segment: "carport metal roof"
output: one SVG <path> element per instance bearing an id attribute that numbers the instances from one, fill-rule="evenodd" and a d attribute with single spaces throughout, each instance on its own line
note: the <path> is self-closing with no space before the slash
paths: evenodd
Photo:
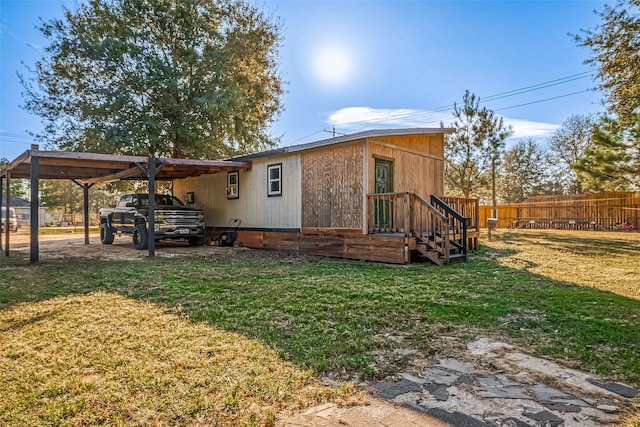
<path id="1" fill-rule="evenodd" d="M 31 179 L 31 234 L 30 261 L 35 264 L 39 260 L 38 237 L 38 179 L 70 179 L 84 189 L 85 244 L 89 244 L 88 233 L 88 191 L 94 184 L 124 180 L 149 180 L 149 195 L 155 193 L 155 180 L 171 180 L 197 176 L 225 171 L 244 170 L 251 170 L 251 161 L 201 160 L 162 158 L 75 152 L 47 151 L 37 149 L 35 145 L 31 150 L 26 151 L 0 171 L 0 189 L 3 179 L 6 183 L 6 206 L 10 207 L 10 180 L 14 178 L 19 179 Z M 149 215 L 149 256 L 154 256 L 155 247 L 154 234 L 154 215 Z M 10 228 L 5 226 L 5 256 L 9 255 Z M 150 211 L 153 212 L 154 198 L 150 197 Z"/>
<path id="2" fill-rule="evenodd" d="M 150 162 L 164 165 L 156 176 L 156 180 L 170 180 L 239 169 L 246 170 L 251 169 L 251 161 L 222 161 L 158 158 L 146 157 L 74 152 L 46 151 L 36 149 L 26 151 L 0 171 L 0 178 L 6 178 L 8 173 L 11 178 L 29 179 L 31 175 L 31 165 L 33 159 L 38 158 L 40 179 L 72 179 L 89 184 L 122 180 L 148 180 L 148 167 Z"/>

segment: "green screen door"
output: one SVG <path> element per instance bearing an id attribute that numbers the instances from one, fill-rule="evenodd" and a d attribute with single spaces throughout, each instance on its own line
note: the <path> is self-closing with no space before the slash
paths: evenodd
<path id="1" fill-rule="evenodd" d="M 375 194 L 388 193 L 393 192 L 392 169 L 392 161 L 380 159 L 375 159 Z M 391 222 L 392 207 L 390 198 L 375 199 L 375 225 L 376 229 L 388 229 Z"/>

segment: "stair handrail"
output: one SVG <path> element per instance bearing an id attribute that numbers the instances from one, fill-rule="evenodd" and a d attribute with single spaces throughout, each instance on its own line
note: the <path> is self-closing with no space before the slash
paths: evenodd
<path id="1" fill-rule="evenodd" d="M 449 230 L 451 223 L 450 219 L 429 202 L 416 193 L 411 193 L 410 195 L 413 201 L 420 205 L 416 209 L 412 209 L 412 213 L 413 219 L 411 224 L 416 226 L 411 232 L 418 240 L 430 245 L 431 250 L 437 251 L 443 262 L 448 264 L 450 253 L 450 241 Z M 423 228 L 422 213 L 420 206 L 426 210 L 432 219 L 426 222 L 426 229 Z M 437 243 L 438 239 L 442 239 L 440 244 Z M 422 235 L 426 232 L 426 236 Z"/>
<path id="2" fill-rule="evenodd" d="M 436 195 L 431 195 L 430 198 L 432 205 L 436 206 L 441 209 L 445 212 L 447 217 L 453 219 L 457 221 L 461 224 L 462 232 L 462 238 L 460 243 L 456 239 L 451 243 L 460 249 L 466 258 L 468 250 L 467 233 L 467 228 L 470 222 L 470 218 L 465 217 L 460 214 L 443 201 Z M 455 229 L 456 228 L 452 222 L 451 226 Z"/>
<path id="3" fill-rule="evenodd" d="M 469 225 L 470 218 L 463 216 L 456 211 L 436 195 L 430 195 L 431 204 L 432 204 L 437 206 L 441 208 L 449 215 L 459 221 L 463 222 L 465 226 Z"/>

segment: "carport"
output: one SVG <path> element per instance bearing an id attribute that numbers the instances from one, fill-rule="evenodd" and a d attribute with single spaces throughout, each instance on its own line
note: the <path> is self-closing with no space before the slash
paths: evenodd
<path id="1" fill-rule="evenodd" d="M 149 257 L 155 257 L 155 241 L 154 222 L 155 198 L 150 196 L 155 194 L 156 181 L 166 181 L 226 171 L 245 170 L 251 169 L 251 161 L 218 161 L 164 158 L 73 152 L 49 151 L 39 150 L 36 145 L 15 159 L 0 171 L 0 188 L 5 185 L 5 204 L 8 213 L 10 206 L 10 179 L 30 179 L 30 260 L 31 264 L 39 262 L 38 218 L 39 194 L 39 179 L 69 179 L 83 189 L 84 203 L 84 226 L 85 244 L 89 245 L 89 190 L 93 185 L 121 180 L 148 180 L 149 188 L 148 253 Z M 9 227 L 5 227 L 5 256 L 10 256 L 10 234 Z"/>

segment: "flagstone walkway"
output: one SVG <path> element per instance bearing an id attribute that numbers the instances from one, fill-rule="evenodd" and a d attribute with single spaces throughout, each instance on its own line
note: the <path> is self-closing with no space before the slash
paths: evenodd
<path id="1" fill-rule="evenodd" d="M 484 427 L 495 426 L 524 427 L 596 427 L 607 426 L 616 421 L 624 410 L 640 405 L 640 391 L 627 385 L 598 378 L 580 371 L 565 368 L 555 363 L 515 351 L 510 345 L 485 339 L 479 339 L 467 344 L 469 355 L 484 360 L 483 366 L 492 366 L 491 370 L 478 369 L 471 363 L 451 358 L 432 359 L 428 368 L 418 374 L 406 372 L 400 374 L 397 380 L 380 382 L 370 385 L 370 390 L 384 402 L 374 398 L 371 405 L 351 408 L 341 408 L 331 404 L 315 408 L 284 422 L 286 427 L 319 426 L 369 426 L 373 427 L 428 426 Z"/>

